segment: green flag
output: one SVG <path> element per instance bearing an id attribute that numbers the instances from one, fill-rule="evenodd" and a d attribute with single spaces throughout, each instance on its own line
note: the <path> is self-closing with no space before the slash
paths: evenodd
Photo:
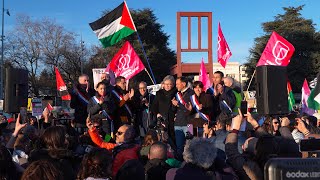
<path id="1" fill-rule="evenodd" d="M 290 82 L 288 80 L 287 82 L 287 87 L 288 95 L 288 99 L 289 111 L 293 111 L 293 106 L 295 103 L 295 101 L 291 86 Z"/>

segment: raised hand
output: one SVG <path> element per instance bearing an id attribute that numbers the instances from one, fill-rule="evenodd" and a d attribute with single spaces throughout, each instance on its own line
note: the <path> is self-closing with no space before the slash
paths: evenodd
<path id="1" fill-rule="evenodd" d="M 93 127 L 93 123 L 92 123 L 90 118 L 88 117 L 86 120 L 86 125 L 89 130 L 92 130 L 94 126 Z"/>
<path id="2" fill-rule="evenodd" d="M 89 90 L 89 82 L 87 80 L 86 85 L 86 92 L 90 91 Z"/>
<path id="3" fill-rule="evenodd" d="M 174 106 L 178 106 L 178 102 L 175 98 L 174 96 L 173 99 L 171 101 Z"/>
<path id="4" fill-rule="evenodd" d="M 185 108 L 190 111 L 192 110 L 192 106 L 190 102 L 185 104 Z"/>
<path id="5" fill-rule="evenodd" d="M 134 95 L 134 89 L 131 89 L 129 93 L 129 98 L 131 99 Z"/>
<path id="6" fill-rule="evenodd" d="M 20 121 L 20 112 L 18 115 L 17 121 L 16 119 L 14 134 L 13 132 L 12 136 L 17 137 L 18 134 L 20 130 L 26 126 L 27 124 L 28 123 L 21 124 Z"/>
<path id="7" fill-rule="evenodd" d="M 258 127 L 259 125 L 256 120 L 252 117 L 251 113 L 248 111 L 247 114 L 246 118 L 247 116 L 247 120 L 253 127 L 254 128 Z M 241 113 L 241 111 L 238 112 Z"/>
<path id="8" fill-rule="evenodd" d="M 130 94 L 128 93 L 124 95 L 123 98 L 125 101 L 129 100 L 130 98 Z"/>

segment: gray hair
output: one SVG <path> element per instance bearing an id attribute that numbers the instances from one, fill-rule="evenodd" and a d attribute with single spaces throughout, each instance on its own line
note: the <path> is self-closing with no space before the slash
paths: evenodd
<path id="1" fill-rule="evenodd" d="M 231 82 L 231 86 L 233 86 L 234 82 L 234 79 L 231 77 L 227 76 L 223 78 L 224 81 L 227 80 Z"/>
<path id="2" fill-rule="evenodd" d="M 172 82 L 173 85 L 175 85 L 175 80 L 173 76 L 172 75 L 169 75 L 165 76 L 162 82 L 164 83 L 164 82 L 168 80 Z"/>
<path id="3" fill-rule="evenodd" d="M 187 141 L 184 149 L 183 156 L 184 160 L 188 163 L 190 163 L 206 169 L 212 166 L 214 162 L 217 155 L 217 150 L 213 141 L 209 139 L 195 137 L 191 140 Z"/>
<path id="4" fill-rule="evenodd" d="M 146 87 L 147 87 L 147 83 L 143 81 L 142 80 L 139 84 L 139 85 L 142 84 Z"/>

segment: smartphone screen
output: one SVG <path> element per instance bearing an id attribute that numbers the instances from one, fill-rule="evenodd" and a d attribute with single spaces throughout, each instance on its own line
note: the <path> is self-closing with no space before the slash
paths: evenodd
<path id="1" fill-rule="evenodd" d="M 241 101 L 241 105 L 240 109 L 242 114 L 243 115 L 247 114 L 248 107 L 247 106 L 247 101 Z"/>
<path id="2" fill-rule="evenodd" d="M 27 122 L 27 108 L 25 107 L 20 107 L 20 123 L 21 123 L 23 124 Z"/>
<path id="3" fill-rule="evenodd" d="M 300 151 L 301 152 L 311 152 L 320 151 L 320 139 L 303 139 L 301 140 L 300 141 L 299 147 Z"/>
<path id="4" fill-rule="evenodd" d="M 193 128 L 193 124 L 188 124 L 187 126 L 187 130 L 190 134 L 194 135 Z"/>

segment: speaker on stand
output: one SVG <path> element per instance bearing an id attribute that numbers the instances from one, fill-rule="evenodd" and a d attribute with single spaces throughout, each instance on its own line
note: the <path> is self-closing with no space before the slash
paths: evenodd
<path id="1" fill-rule="evenodd" d="M 287 81 L 287 71 L 286 67 L 282 66 L 257 66 L 256 69 L 256 88 L 257 96 L 256 94 L 257 102 L 257 110 L 259 114 L 264 115 L 270 115 L 285 114 L 289 113 L 288 104 Z"/>
<path id="2" fill-rule="evenodd" d="M 6 69 L 5 90 L 5 92 L 4 111 L 8 113 L 17 113 L 20 111 L 20 107 L 27 107 L 28 101 L 28 71 L 24 69 L 17 69 L 9 67 L 7 68 Z"/>

